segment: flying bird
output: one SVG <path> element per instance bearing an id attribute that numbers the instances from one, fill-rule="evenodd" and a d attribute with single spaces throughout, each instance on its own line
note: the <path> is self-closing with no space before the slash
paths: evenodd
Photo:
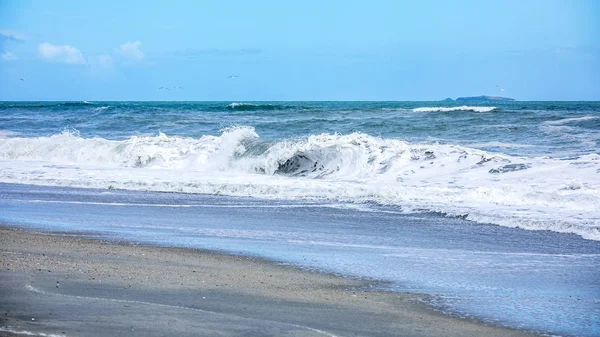
<path id="1" fill-rule="evenodd" d="M 25 79 L 24 78 L 20 78 L 20 81 L 25 81 Z"/>
<path id="2" fill-rule="evenodd" d="M 159 87 L 158 90 L 170 90 L 166 87 Z"/>
<path id="3" fill-rule="evenodd" d="M 506 91 L 505 90 L 504 88 L 501 88 L 497 85 L 495 86 L 502 92 Z"/>
<path id="4" fill-rule="evenodd" d="M 182 89 L 184 88 L 178 85 L 177 85 L 173 87 L 176 89 Z"/>
<path id="5" fill-rule="evenodd" d="M 235 75 L 231 75 L 226 78 L 230 79 L 234 79 L 240 76 Z"/>

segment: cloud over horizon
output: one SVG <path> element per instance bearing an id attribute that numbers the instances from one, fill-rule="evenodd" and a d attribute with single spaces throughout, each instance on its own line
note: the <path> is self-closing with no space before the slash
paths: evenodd
<path id="1" fill-rule="evenodd" d="M 71 64 L 88 65 L 95 70 L 107 69 L 111 69 L 118 64 L 129 64 L 142 61 L 146 58 L 144 54 L 140 49 L 141 41 L 129 41 L 121 44 L 118 49 L 113 50 L 113 54 L 86 55 L 76 47 L 69 45 L 55 45 L 47 42 L 39 44 L 38 49 L 38 56 L 42 59 L 50 62 Z M 8 52 L 0 55 L 0 57 L 6 60 L 11 60 L 16 59 L 16 56 Z"/>
<path id="2" fill-rule="evenodd" d="M 54 45 L 50 43 L 45 42 L 38 46 L 38 54 L 44 59 L 48 61 L 71 64 L 86 64 L 86 61 L 81 51 L 78 49 L 69 45 Z"/>

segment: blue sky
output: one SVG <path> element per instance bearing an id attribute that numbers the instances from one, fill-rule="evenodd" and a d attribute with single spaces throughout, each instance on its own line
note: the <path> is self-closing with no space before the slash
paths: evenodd
<path id="1" fill-rule="evenodd" d="M 448 97 L 479 95 L 501 95 L 523 100 L 600 100 L 600 2 L 596 1 L 389 1 L 233 1 L 22 1 L 2 0 L 0 4 L 0 100 L 438 100 Z"/>

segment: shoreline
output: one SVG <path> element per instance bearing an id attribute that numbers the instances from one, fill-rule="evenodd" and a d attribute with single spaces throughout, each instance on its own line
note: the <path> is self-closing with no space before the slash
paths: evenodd
<path id="1" fill-rule="evenodd" d="M 366 289 L 376 281 L 353 279 L 275 263 L 264 259 L 201 249 L 158 246 L 80 237 L 75 233 L 38 232 L 1 224 L 0 229 L 0 297 L 5 299 L 0 305 L 0 335 L 13 336 L 9 331 L 24 331 L 38 334 L 105 336 L 124 335 L 197 335 L 329 336 L 537 336 L 531 332 L 489 325 L 479 321 L 454 317 L 437 312 L 431 306 L 418 301 L 429 295 L 372 290 Z"/>

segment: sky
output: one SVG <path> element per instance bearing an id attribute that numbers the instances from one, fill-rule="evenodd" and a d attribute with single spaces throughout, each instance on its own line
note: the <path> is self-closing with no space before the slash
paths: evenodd
<path id="1" fill-rule="evenodd" d="M 418 101 L 481 95 L 505 96 L 521 100 L 600 100 L 600 1 L 587 0 L 417 1 L 375 0 L 229 1 L 55 1 L 1 0 L 0 5 L 0 100 L 146 100 L 157 101 L 358 100 Z"/>

